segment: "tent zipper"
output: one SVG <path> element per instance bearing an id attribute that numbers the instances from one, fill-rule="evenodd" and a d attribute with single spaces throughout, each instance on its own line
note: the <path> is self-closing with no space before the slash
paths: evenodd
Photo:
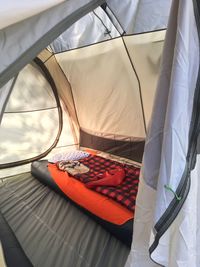
<path id="1" fill-rule="evenodd" d="M 189 192 L 190 186 L 190 174 L 189 176 L 190 171 L 188 165 L 189 164 L 185 164 L 187 165 L 184 172 L 181 180 L 177 190 L 176 189 L 176 194 L 180 197 L 179 201 L 175 196 L 174 198 L 165 212 L 159 220 L 155 225 L 154 227 L 155 235 L 155 239 L 149 250 L 150 255 L 156 248 L 162 235 L 163 235 L 175 219 L 184 203 L 186 199 Z"/>

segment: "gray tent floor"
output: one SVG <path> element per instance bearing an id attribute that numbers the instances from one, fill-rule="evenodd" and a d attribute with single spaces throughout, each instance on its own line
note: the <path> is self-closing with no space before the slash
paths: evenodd
<path id="1" fill-rule="evenodd" d="M 123 267 L 126 261 L 129 251 L 129 249 L 90 218 L 68 201 L 58 195 L 46 186 L 37 181 L 30 173 L 25 173 L 8 179 L 0 184 L 0 210 L 6 220 L 13 231 L 25 253 L 34 266 L 41 267 Z"/>

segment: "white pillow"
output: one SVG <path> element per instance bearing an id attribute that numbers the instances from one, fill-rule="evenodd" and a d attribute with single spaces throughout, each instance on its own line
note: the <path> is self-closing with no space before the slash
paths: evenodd
<path id="1" fill-rule="evenodd" d="M 77 160 L 84 158 L 89 156 L 90 154 L 86 152 L 78 150 L 74 150 L 72 151 L 65 152 L 57 154 L 56 154 L 53 156 L 48 161 L 52 163 L 55 163 L 60 161 Z"/>

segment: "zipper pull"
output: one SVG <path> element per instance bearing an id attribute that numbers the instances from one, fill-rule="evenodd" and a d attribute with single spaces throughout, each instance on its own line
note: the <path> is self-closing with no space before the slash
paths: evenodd
<path id="1" fill-rule="evenodd" d="M 168 185 L 164 185 L 165 189 L 173 193 L 176 199 L 179 201 L 183 198 L 179 196 L 178 196 L 176 192 Z"/>

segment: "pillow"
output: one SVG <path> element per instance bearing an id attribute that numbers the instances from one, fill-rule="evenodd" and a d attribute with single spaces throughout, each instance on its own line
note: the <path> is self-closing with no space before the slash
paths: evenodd
<path id="1" fill-rule="evenodd" d="M 56 154 L 49 159 L 48 161 L 51 163 L 56 163 L 60 161 L 64 161 L 77 160 L 87 157 L 91 154 L 90 153 L 79 150 L 73 150 L 71 151 L 65 152 L 57 154 Z"/>

